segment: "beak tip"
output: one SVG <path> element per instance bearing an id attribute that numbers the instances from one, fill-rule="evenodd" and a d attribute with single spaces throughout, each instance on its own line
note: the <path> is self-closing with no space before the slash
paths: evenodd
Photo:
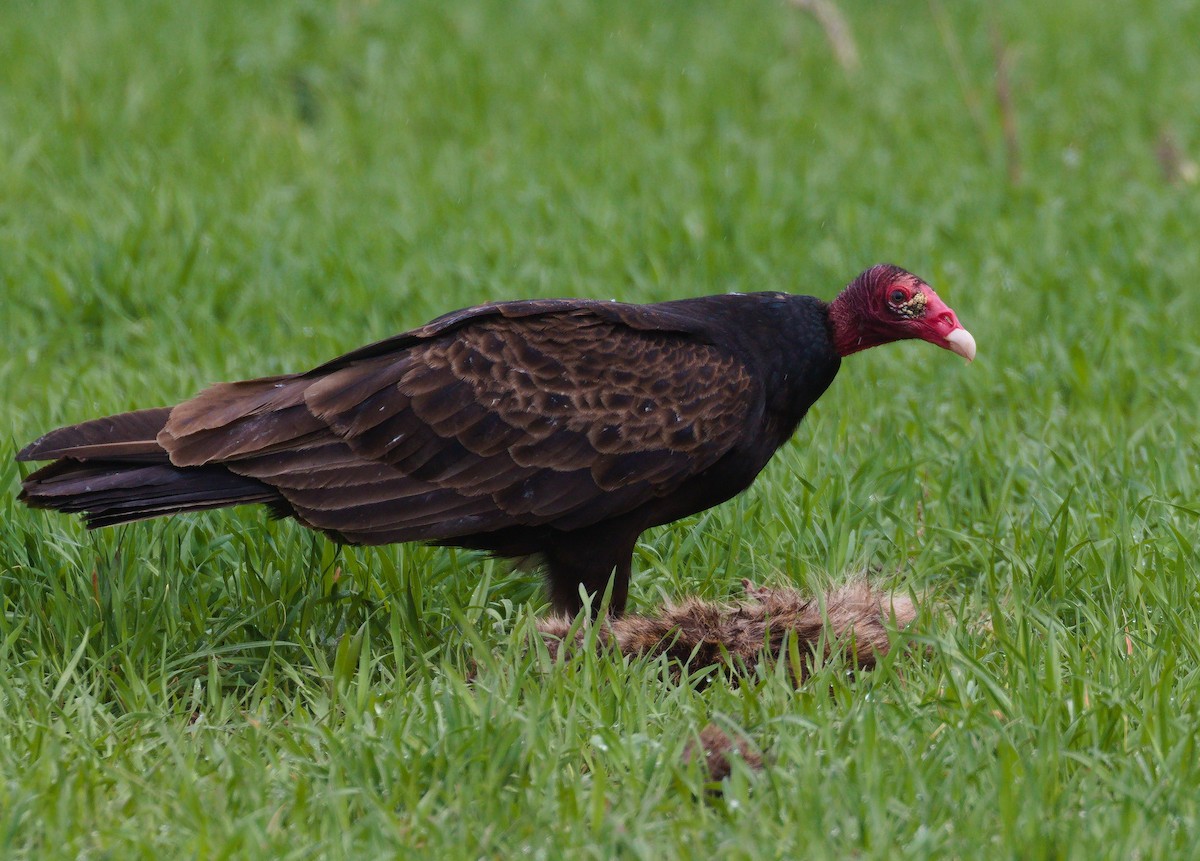
<path id="1" fill-rule="evenodd" d="M 966 363 L 971 363 L 976 355 L 976 344 L 974 338 L 965 328 L 960 327 L 951 331 L 946 337 L 947 348 L 966 359 Z"/>

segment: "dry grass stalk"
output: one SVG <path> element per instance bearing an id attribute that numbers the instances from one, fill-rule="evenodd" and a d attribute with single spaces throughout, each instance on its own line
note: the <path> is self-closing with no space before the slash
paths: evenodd
<path id="1" fill-rule="evenodd" d="M 1009 182 L 1014 185 L 1020 184 L 1023 174 L 1021 162 L 1017 120 L 1011 85 L 1011 52 L 998 26 L 993 26 L 991 31 L 995 69 L 995 93 L 997 105 L 1000 116 L 1004 142 L 1006 165 Z"/>
<path id="2" fill-rule="evenodd" d="M 810 13 L 822 28 L 839 64 L 848 71 L 856 70 L 859 66 L 859 53 L 847 20 L 838 7 L 830 0 L 789 0 L 794 7 Z"/>
<path id="3" fill-rule="evenodd" d="M 1171 185 L 1195 184 L 1200 177 L 1200 169 L 1195 162 L 1189 158 L 1170 129 L 1163 128 L 1159 133 L 1155 153 L 1164 180 Z"/>

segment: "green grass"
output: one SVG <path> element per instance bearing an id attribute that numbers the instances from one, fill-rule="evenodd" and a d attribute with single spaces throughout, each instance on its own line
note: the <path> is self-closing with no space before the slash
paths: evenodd
<path id="1" fill-rule="evenodd" d="M 1191 2 L 961 4 L 844 2 L 863 64 L 843 72 L 813 19 L 780 2 L 168 3 L 12 2 L 0 4 L 0 387 L 10 429 L 0 444 L 0 857 L 287 857 L 1176 858 L 1200 852 L 1200 387 L 1200 186 L 1165 182 L 1155 152 L 1162 134 L 1200 158 L 1200 13 Z M 916 628 L 921 656 L 895 656 L 870 675 L 829 664 L 799 692 L 777 673 L 738 688 L 677 684 L 659 663 L 586 655 L 553 667 L 530 634 L 543 605 L 536 580 L 473 554 L 416 547 L 347 550 L 248 508 L 86 534 L 75 521 L 18 506 L 16 448 L 59 423 L 180 400 L 212 381 L 298 370 L 456 307 L 490 299 L 574 295 L 645 301 L 731 290 L 776 289 L 830 296 L 867 264 L 896 261 L 929 279 L 978 338 L 975 366 L 918 343 L 858 355 L 749 492 L 719 509 L 646 534 L 635 556 L 634 609 L 679 595 L 729 596 L 742 576 L 815 588 L 872 565 L 881 584 L 929 597 Z M 709 720 L 744 729 L 773 759 L 763 775 L 736 771 L 722 799 L 704 799 L 702 774 L 678 763 L 686 741 Z M 994 92 L 994 36 L 1008 44 L 1023 182 L 1009 183 Z"/>

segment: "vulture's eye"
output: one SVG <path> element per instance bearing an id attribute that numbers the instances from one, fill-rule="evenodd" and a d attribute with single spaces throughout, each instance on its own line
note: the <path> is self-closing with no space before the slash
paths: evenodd
<path id="1" fill-rule="evenodd" d="M 889 299 L 892 304 L 898 305 L 904 302 L 908 298 L 906 293 L 902 290 L 896 289 L 889 294 Z"/>

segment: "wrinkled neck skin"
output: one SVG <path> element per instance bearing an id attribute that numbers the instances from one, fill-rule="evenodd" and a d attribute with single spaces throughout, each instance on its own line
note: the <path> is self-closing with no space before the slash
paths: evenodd
<path id="1" fill-rule="evenodd" d="M 896 340 L 894 336 L 878 332 L 864 325 L 864 321 L 871 319 L 868 309 L 864 307 L 866 299 L 862 292 L 848 287 L 840 293 L 830 304 L 828 311 L 834 347 L 839 356 L 845 357 L 853 353 Z"/>

